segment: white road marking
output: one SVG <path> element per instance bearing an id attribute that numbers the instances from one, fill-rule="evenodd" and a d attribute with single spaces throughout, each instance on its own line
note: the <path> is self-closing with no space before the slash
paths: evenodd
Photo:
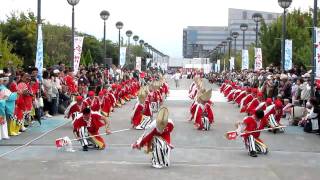
<path id="1" fill-rule="evenodd" d="M 200 164 L 194 164 L 196 163 L 186 161 L 174 162 L 171 161 L 171 166 L 174 166 L 179 167 L 177 166 L 184 167 L 228 167 L 247 168 L 252 168 L 253 166 L 256 168 L 264 168 L 267 166 L 265 165 L 256 165 L 258 164 L 250 165 L 243 165 L 226 163 L 222 164 L 221 163 L 213 164 L 204 164 L 198 163 Z M 79 161 L 72 162 L 70 161 L 65 163 L 68 164 L 68 165 L 78 167 L 92 165 L 96 165 L 100 164 L 101 165 L 109 164 L 116 165 L 151 165 L 151 163 L 140 162 L 124 161 Z"/>
<path id="2" fill-rule="evenodd" d="M 167 101 L 192 101 L 189 97 L 188 90 L 170 90 L 170 93 L 167 99 Z M 211 101 L 216 102 L 227 102 L 225 97 L 218 91 L 212 91 L 212 94 Z"/>
<path id="3" fill-rule="evenodd" d="M 9 151 L 2 154 L 0 154 L 0 158 L 1 158 L 7 155 L 20 149 L 26 147 L 32 143 L 40 139 L 51 132 L 54 131 L 59 128 L 71 122 L 69 119 L 68 121 L 64 122 L 60 125 L 56 127 L 55 128 L 48 131 L 44 133 L 38 137 L 22 145 L 17 147 L 12 150 Z"/>

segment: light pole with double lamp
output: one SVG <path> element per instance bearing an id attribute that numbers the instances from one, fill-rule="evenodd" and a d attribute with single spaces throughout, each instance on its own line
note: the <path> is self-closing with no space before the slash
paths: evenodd
<path id="1" fill-rule="evenodd" d="M 285 56 L 285 48 L 286 32 L 286 9 L 289 8 L 292 2 L 292 0 L 278 0 L 278 3 L 281 8 L 283 8 L 284 11 L 283 12 L 282 29 L 282 42 L 281 59 L 281 69 L 284 70 Z"/>
<path id="2" fill-rule="evenodd" d="M 71 43 L 71 68 L 73 71 L 74 57 L 74 42 L 75 30 L 74 23 L 75 19 L 74 6 L 78 4 L 80 0 L 67 0 L 67 1 L 72 7 L 72 32 L 71 39 L 72 37 L 71 41 L 72 45 Z"/>
<path id="3" fill-rule="evenodd" d="M 104 28 L 103 32 L 104 42 L 104 53 L 103 57 L 104 59 L 104 63 L 106 63 L 106 21 L 110 15 L 110 13 L 108 11 L 104 10 L 100 12 L 100 16 L 101 18 L 104 22 Z"/>
<path id="4" fill-rule="evenodd" d="M 243 46 L 242 44 L 243 47 L 241 48 L 245 49 L 245 31 L 249 30 L 248 29 L 248 25 L 243 23 L 243 24 L 240 25 L 241 32 L 242 30 L 243 32 Z"/>
<path id="5" fill-rule="evenodd" d="M 262 14 L 260 13 L 254 13 L 252 16 L 252 18 L 256 24 L 256 39 L 255 46 L 258 47 L 258 33 L 259 29 L 258 28 L 259 22 L 261 22 L 263 17 L 262 18 Z"/>

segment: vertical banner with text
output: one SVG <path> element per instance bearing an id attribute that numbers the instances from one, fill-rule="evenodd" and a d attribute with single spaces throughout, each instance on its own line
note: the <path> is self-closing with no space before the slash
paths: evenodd
<path id="1" fill-rule="evenodd" d="M 230 61 L 230 71 L 234 70 L 235 66 L 235 58 L 233 57 L 231 57 L 229 61 Z"/>
<path id="2" fill-rule="evenodd" d="M 254 71 L 259 71 L 262 67 L 263 69 L 262 62 L 262 49 L 260 48 L 255 48 L 255 62 Z"/>
<path id="3" fill-rule="evenodd" d="M 74 70 L 75 75 L 78 71 L 80 63 L 81 56 L 82 50 L 83 41 L 84 37 L 75 37 L 74 40 L 74 68 L 73 66 Z"/>
<path id="4" fill-rule="evenodd" d="M 42 80 L 43 66 L 43 39 L 42 30 L 42 26 L 40 23 L 38 26 L 37 46 L 36 59 L 35 67 L 38 69 L 38 75 L 37 75 L 39 80 Z"/>
<path id="5" fill-rule="evenodd" d="M 141 57 L 136 57 L 136 70 L 139 70 L 141 73 Z"/>
<path id="6" fill-rule="evenodd" d="M 122 68 L 125 64 L 126 58 L 126 47 L 121 47 L 120 50 L 120 58 L 119 56 L 120 60 L 120 64 L 119 64 Z"/>
<path id="7" fill-rule="evenodd" d="M 316 52 L 314 59 L 315 63 L 315 77 L 316 79 L 320 79 L 320 30 L 319 28 L 315 28 L 316 40 L 315 44 Z"/>
<path id="8" fill-rule="evenodd" d="M 217 60 L 217 72 L 220 72 L 220 64 L 221 66 L 220 60 Z"/>
<path id="9" fill-rule="evenodd" d="M 292 68 L 292 40 L 287 40 L 289 39 L 285 40 L 285 55 L 284 68 L 287 72 L 287 70 L 291 70 Z"/>
<path id="10" fill-rule="evenodd" d="M 249 55 L 248 50 L 243 49 L 242 52 L 242 65 L 241 70 L 249 69 Z"/>

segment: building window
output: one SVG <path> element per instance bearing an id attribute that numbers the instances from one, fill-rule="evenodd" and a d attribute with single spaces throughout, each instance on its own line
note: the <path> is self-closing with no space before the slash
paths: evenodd
<path id="1" fill-rule="evenodd" d="M 243 11 L 242 14 L 243 21 L 244 20 L 248 19 L 247 18 L 247 11 Z"/>

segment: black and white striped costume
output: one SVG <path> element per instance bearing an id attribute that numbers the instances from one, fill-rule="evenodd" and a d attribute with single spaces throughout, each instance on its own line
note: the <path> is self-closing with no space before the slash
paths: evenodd
<path id="1" fill-rule="evenodd" d="M 268 149 L 266 145 L 261 141 L 260 140 L 253 137 L 253 135 L 249 135 L 247 139 L 246 137 L 245 140 L 246 147 L 248 150 L 248 152 L 252 152 L 252 151 L 262 154 L 266 154 L 268 153 Z"/>
<path id="2" fill-rule="evenodd" d="M 146 129 L 143 135 L 137 140 L 136 144 L 140 144 L 142 146 L 147 146 L 148 150 L 147 152 L 151 152 L 152 154 L 152 166 L 156 168 L 162 168 L 170 166 L 170 152 L 172 148 L 171 144 L 170 143 L 170 134 L 174 127 L 173 121 L 169 118 L 168 123 L 168 124 L 163 133 L 159 133 L 156 126 L 156 121 L 154 121 L 146 127 Z"/>
<path id="3" fill-rule="evenodd" d="M 164 141 L 161 137 L 155 136 L 152 143 L 152 166 L 156 168 L 168 167 L 170 164 L 170 152 L 171 148 L 170 147 L 165 140 Z"/>

